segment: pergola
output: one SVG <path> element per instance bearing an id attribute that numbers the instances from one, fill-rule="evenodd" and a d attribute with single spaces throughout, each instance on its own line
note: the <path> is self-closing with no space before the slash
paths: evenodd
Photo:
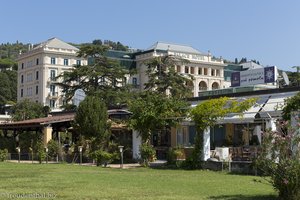
<path id="1" fill-rule="evenodd" d="M 43 141 L 45 145 L 47 144 L 50 139 L 52 139 L 52 134 L 57 134 L 58 136 L 59 131 L 62 131 L 67 129 L 71 127 L 71 123 L 74 119 L 75 115 L 75 113 L 67 113 L 63 114 L 57 115 L 27 120 L 14 122 L 8 122 L 0 124 L 0 129 L 6 132 L 9 130 L 13 131 L 15 134 L 19 134 L 23 132 L 24 131 L 32 131 L 41 132 L 43 135 Z"/>

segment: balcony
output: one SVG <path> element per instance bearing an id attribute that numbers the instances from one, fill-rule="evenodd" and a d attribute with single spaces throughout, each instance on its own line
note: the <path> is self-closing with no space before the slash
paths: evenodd
<path id="1" fill-rule="evenodd" d="M 49 78 L 48 78 L 47 82 L 50 83 L 58 83 L 58 79 L 55 77 L 51 77 Z"/>
<path id="2" fill-rule="evenodd" d="M 50 99 L 58 99 L 59 97 L 58 92 L 49 92 L 48 97 Z"/>

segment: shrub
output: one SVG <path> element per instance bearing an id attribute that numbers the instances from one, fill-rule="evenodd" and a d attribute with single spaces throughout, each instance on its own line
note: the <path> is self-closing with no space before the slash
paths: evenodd
<path id="1" fill-rule="evenodd" d="M 259 169 L 263 171 L 265 175 L 270 176 L 269 181 L 273 186 L 279 193 L 279 198 L 283 200 L 300 200 L 300 155 L 299 146 L 300 138 L 299 134 L 290 128 L 287 129 L 287 123 L 283 123 L 281 129 L 282 130 L 289 130 L 285 132 L 269 131 L 263 134 L 262 151 L 258 157 L 256 163 Z"/>
<path id="2" fill-rule="evenodd" d="M 48 142 L 47 146 L 48 148 L 48 155 L 49 157 L 53 157 L 57 156 L 57 155 L 59 151 L 59 147 L 58 142 L 57 142 L 52 139 Z"/>
<path id="3" fill-rule="evenodd" d="M 45 148 L 43 144 L 43 142 L 39 141 L 38 141 L 36 145 L 38 158 L 40 165 L 44 160 L 45 162 L 46 155 Z"/>
<path id="4" fill-rule="evenodd" d="M 149 166 L 149 162 L 154 161 L 156 158 L 156 152 L 154 148 L 150 145 L 146 143 L 145 143 L 140 146 L 140 149 L 142 161 L 144 166 Z"/>
<path id="5" fill-rule="evenodd" d="M 97 150 L 91 153 L 91 157 L 96 160 L 96 162 L 97 166 L 104 165 L 104 167 L 106 167 L 108 163 L 112 162 L 115 159 L 116 155 L 115 153 L 110 153 L 106 151 L 101 150 Z"/>
<path id="6" fill-rule="evenodd" d="M 5 162 L 3 161 L 7 160 L 8 154 L 8 150 L 6 149 L 1 150 L 0 148 L 0 162 Z"/>
<path id="7" fill-rule="evenodd" d="M 180 163 L 178 160 L 178 159 L 183 156 L 182 149 L 178 148 L 170 148 L 167 155 L 167 159 L 168 165 L 173 165 L 175 164 L 178 168 Z"/>

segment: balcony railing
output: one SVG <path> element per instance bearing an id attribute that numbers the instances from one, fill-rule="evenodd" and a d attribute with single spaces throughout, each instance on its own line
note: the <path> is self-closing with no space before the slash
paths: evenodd
<path id="1" fill-rule="evenodd" d="M 51 99 L 58 98 L 59 97 L 58 92 L 49 92 L 48 97 Z"/>
<path id="2" fill-rule="evenodd" d="M 51 77 L 47 80 L 49 81 L 47 82 L 54 83 L 58 82 L 58 79 L 55 77 Z"/>

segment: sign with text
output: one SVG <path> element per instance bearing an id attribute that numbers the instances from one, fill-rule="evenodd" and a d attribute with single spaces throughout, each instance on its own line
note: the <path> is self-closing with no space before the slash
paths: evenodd
<path id="1" fill-rule="evenodd" d="M 259 84 L 272 83 L 276 82 L 277 78 L 277 70 L 275 66 L 271 66 L 273 67 L 268 67 L 250 70 L 245 71 L 235 72 L 231 74 L 231 87 L 243 86 L 254 85 Z"/>

